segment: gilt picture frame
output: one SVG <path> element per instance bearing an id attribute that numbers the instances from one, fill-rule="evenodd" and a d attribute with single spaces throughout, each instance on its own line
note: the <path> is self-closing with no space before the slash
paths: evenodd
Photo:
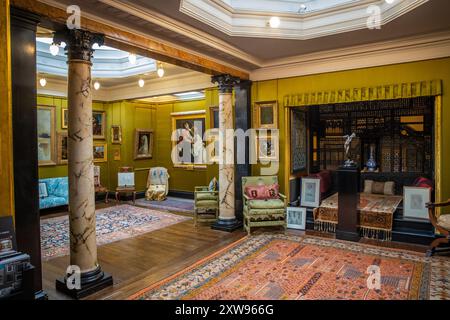
<path id="1" fill-rule="evenodd" d="M 122 144 L 122 129 L 120 125 L 112 125 L 111 128 L 111 143 L 114 144 Z"/>
<path id="2" fill-rule="evenodd" d="M 61 129 L 68 129 L 68 108 L 62 108 L 61 111 Z"/>
<path id="3" fill-rule="evenodd" d="M 41 106 L 43 105 L 37 107 L 37 120 L 38 142 L 38 160 L 39 166 L 53 166 L 57 164 L 56 147 L 56 133 L 55 110 L 55 106 Z"/>
<path id="4" fill-rule="evenodd" d="M 94 163 L 95 163 L 107 162 L 108 156 L 107 158 L 108 153 L 107 150 L 108 144 L 103 142 L 95 142 L 93 146 L 93 159 Z"/>
<path id="5" fill-rule="evenodd" d="M 68 133 L 66 132 L 58 132 L 57 135 L 57 150 L 58 164 L 63 165 L 67 164 L 68 162 Z"/>
<path id="6" fill-rule="evenodd" d="M 92 117 L 93 139 L 95 139 L 102 140 L 106 138 L 106 112 L 104 111 L 95 111 L 94 109 Z"/>
<path id="7" fill-rule="evenodd" d="M 153 149 L 153 141 L 154 137 L 153 130 L 149 129 L 135 129 L 134 150 L 134 160 L 139 160 L 152 159 L 153 155 L 152 151 Z"/>
<path id="8" fill-rule="evenodd" d="M 278 129 L 278 101 L 269 101 L 267 102 L 256 102 L 254 106 L 254 120 L 255 118 L 254 128 L 259 129 Z"/>

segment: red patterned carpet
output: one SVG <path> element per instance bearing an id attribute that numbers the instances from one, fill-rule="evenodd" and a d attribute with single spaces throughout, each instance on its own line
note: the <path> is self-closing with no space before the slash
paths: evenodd
<path id="1" fill-rule="evenodd" d="M 339 241 L 308 237 L 299 237 L 279 235 L 261 235 L 244 239 L 204 260 L 200 261 L 194 266 L 139 292 L 129 299 L 136 299 L 239 300 L 252 300 L 341 299 L 374 300 L 445 299 L 450 297 L 450 263 L 448 258 L 427 258 L 422 255 L 410 252 Z M 379 276 L 375 276 L 375 282 L 368 281 L 370 275 L 368 268 L 379 270 Z M 380 287 L 376 288 L 370 284 L 375 284 L 378 278 Z"/>

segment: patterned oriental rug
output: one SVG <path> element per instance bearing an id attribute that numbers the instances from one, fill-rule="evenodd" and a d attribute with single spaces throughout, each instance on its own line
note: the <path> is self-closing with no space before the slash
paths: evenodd
<path id="1" fill-rule="evenodd" d="M 130 297 L 128 299 L 151 300 L 284 300 L 342 299 L 363 300 L 399 300 L 450 299 L 450 260 L 446 258 L 427 258 L 423 255 L 410 252 L 383 248 L 367 245 L 319 238 L 264 234 L 256 236 L 244 238 L 224 249 L 169 278 L 153 285 Z M 376 271 L 372 275 L 367 271 Z"/>
<path id="2" fill-rule="evenodd" d="M 133 237 L 159 229 L 164 228 L 177 223 L 191 219 L 190 217 L 185 217 L 176 215 L 169 213 L 126 205 L 105 208 L 96 211 L 96 224 L 97 244 L 101 245 Z M 41 243 L 42 257 L 43 261 L 69 254 L 70 249 L 69 244 L 69 216 L 55 217 L 41 220 Z"/>
<path id="3" fill-rule="evenodd" d="M 403 196 L 390 196 L 373 194 L 361 193 L 358 207 L 359 215 L 358 220 L 362 236 L 369 238 L 373 238 L 385 240 L 391 240 L 392 236 L 393 216 L 398 207 L 403 200 Z M 315 230 L 335 233 L 338 222 L 338 193 L 336 193 L 324 200 L 319 207 L 314 209 L 313 214 L 314 218 Z"/>
<path id="4" fill-rule="evenodd" d="M 166 201 L 149 201 L 144 198 L 136 200 L 136 204 L 140 206 L 161 210 L 184 213 L 194 213 L 194 201 L 189 199 L 184 199 L 171 197 L 167 197 Z"/>

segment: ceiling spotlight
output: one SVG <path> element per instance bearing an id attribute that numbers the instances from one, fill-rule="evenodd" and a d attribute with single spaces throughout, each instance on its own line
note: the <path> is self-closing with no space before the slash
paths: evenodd
<path id="1" fill-rule="evenodd" d="M 394 3 L 395 0 L 386 0 L 384 1 L 388 4 L 390 4 Z"/>
<path id="2" fill-rule="evenodd" d="M 271 28 L 277 28 L 279 27 L 281 22 L 279 17 L 272 17 L 271 19 L 270 17 L 269 24 Z"/>
<path id="3" fill-rule="evenodd" d="M 128 57 L 130 63 L 134 65 L 135 63 L 136 65 L 137 58 L 138 57 L 134 54 L 130 53 Z"/>
<path id="4" fill-rule="evenodd" d="M 162 63 L 158 63 L 158 67 L 157 72 L 158 76 L 161 78 L 164 76 L 165 72 L 164 67 L 163 69 L 163 65 Z"/>
<path id="5" fill-rule="evenodd" d="M 94 85 L 94 89 L 97 90 L 99 90 L 101 86 L 101 84 L 97 81 L 95 81 Z"/>
<path id="6" fill-rule="evenodd" d="M 47 80 L 45 78 L 41 78 L 39 81 L 40 85 L 43 87 L 45 87 L 47 83 Z"/>
<path id="7" fill-rule="evenodd" d="M 144 87 L 145 83 L 146 82 L 142 79 L 139 79 L 138 83 L 139 87 L 142 87 L 140 88 Z"/>
<path id="8" fill-rule="evenodd" d="M 299 11 L 297 12 L 301 13 L 305 13 L 307 9 L 307 6 L 305 4 L 301 4 L 300 7 Z"/>
<path id="9" fill-rule="evenodd" d="M 49 51 L 50 49 L 50 53 L 54 56 L 57 56 L 59 52 L 59 46 L 54 43 L 53 42 L 50 46 Z"/>

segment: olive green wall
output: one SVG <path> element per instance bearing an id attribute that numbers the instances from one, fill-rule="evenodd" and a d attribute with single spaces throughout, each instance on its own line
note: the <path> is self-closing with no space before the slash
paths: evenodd
<path id="1" fill-rule="evenodd" d="M 358 88 L 397 83 L 439 79 L 443 81 L 442 114 L 442 162 L 441 167 L 442 199 L 450 199 L 450 162 L 446 160 L 450 159 L 450 127 L 444 124 L 450 122 L 450 58 L 440 59 L 370 68 L 290 78 L 267 81 L 255 82 L 252 89 L 252 102 L 277 100 L 279 105 L 280 151 L 280 165 L 279 176 L 282 191 L 284 191 L 284 182 L 285 170 L 284 166 L 285 156 L 285 130 L 286 126 L 283 102 L 283 97 L 289 94 L 326 91 L 351 88 Z M 258 166 L 253 166 L 253 174 L 258 176 L 259 170 Z"/>
<path id="2" fill-rule="evenodd" d="M 171 113 L 199 110 L 206 110 L 206 124 L 208 129 L 210 124 L 210 107 L 218 105 L 218 94 L 217 90 L 212 89 L 205 92 L 205 100 L 155 104 L 136 101 L 121 101 L 109 103 L 103 102 L 93 102 L 93 110 L 102 110 L 106 112 L 106 139 L 108 143 L 108 161 L 103 163 L 97 163 L 101 168 L 101 184 L 113 191 L 117 185 L 117 173 L 120 167 L 131 165 L 135 170 L 136 187 L 138 191 L 145 191 L 148 172 L 149 167 L 161 166 L 169 169 L 170 179 L 170 190 L 179 191 L 193 192 L 195 186 L 207 185 L 213 176 L 218 176 L 218 165 L 211 165 L 204 169 L 188 170 L 180 168 L 174 168 L 170 157 L 172 146 L 171 138 L 172 128 L 172 120 Z M 152 129 L 154 133 L 153 158 L 148 160 L 134 160 L 134 147 L 135 129 Z M 67 108 L 67 98 L 44 96 L 38 96 L 38 105 L 55 106 L 56 126 L 56 131 L 61 131 L 61 108 Z M 55 166 L 43 166 L 38 169 L 40 178 L 60 177 L 67 176 L 67 165 L 59 165 Z M 110 137 L 110 130 L 112 125 L 122 125 L 122 145 L 111 144 Z M 121 157 L 120 161 L 114 160 L 114 150 L 120 150 Z M 101 142 L 106 140 L 95 140 L 94 142 Z"/>

